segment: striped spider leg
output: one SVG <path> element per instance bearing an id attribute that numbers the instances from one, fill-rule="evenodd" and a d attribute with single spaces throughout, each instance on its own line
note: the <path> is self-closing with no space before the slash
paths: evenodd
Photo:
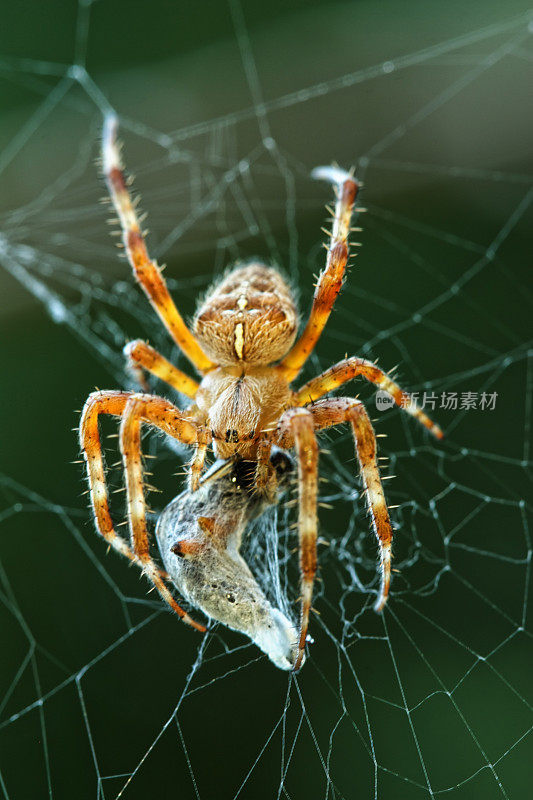
<path id="1" fill-rule="evenodd" d="M 186 622 L 201 631 L 205 631 L 205 627 L 194 621 L 176 602 L 164 582 L 162 574 L 150 556 L 143 483 L 140 423 L 148 424 L 187 445 L 196 444 L 197 449 L 191 470 L 193 480 L 197 480 L 203 465 L 203 455 L 208 438 L 205 429 L 186 419 L 178 409 L 166 400 L 156 396 L 117 391 L 91 393 L 85 404 L 80 423 L 80 442 L 87 466 L 92 507 L 97 530 L 114 549 L 139 566 L 168 605 Z M 108 414 L 121 418 L 120 433 L 120 443 L 126 482 L 130 546 L 115 530 L 110 513 L 98 421 L 100 414 Z"/>
<path id="2" fill-rule="evenodd" d="M 390 579 L 390 566 L 392 529 L 377 464 L 375 435 L 370 420 L 364 407 L 359 401 L 348 398 L 333 398 L 321 401 L 307 408 L 289 409 L 282 417 L 278 427 L 276 441 L 278 446 L 289 449 L 295 446 L 298 458 L 300 564 L 301 580 L 301 613 L 298 652 L 295 669 L 299 669 L 304 657 L 314 583 L 317 569 L 317 521 L 318 447 L 315 432 L 344 423 L 351 423 L 363 483 L 376 534 L 380 545 L 382 576 L 380 595 L 376 604 L 376 609 L 381 609 L 386 602 Z"/>
<path id="3" fill-rule="evenodd" d="M 103 131 L 102 154 L 103 171 L 110 196 L 120 222 L 124 247 L 135 277 L 172 338 L 196 369 L 201 373 L 213 367 L 213 362 L 206 356 L 195 337 L 188 328 L 176 307 L 167 287 L 160 268 L 149 256 L 135 207 L 128 190 L 116 137 L 118 122 L 114 113 L 106 117 Z M 151 348 L 141 347 L 142 342 L 136 342 L 126 352 L 128 359 L 141 368 L 158 375 L 158 370 L 166 371 L 166 380 L 181 391 L 188 394 L 181 386 L 192 388 L 190 384 L 191 379 L 175 367 L 169 372 L 166 360 Z"/>
<path id="4" fill-rule="evenodd" d="M 317 476 L 318 452 L 314 431 L 346 422 L 351 424 L 362 478 L 374 530 L 380 549 L 381 585 L 374 609 L 379 612 L 384 608 L 389 594 L 391 575 L 391 549 L 393 533 L 377 463 L 375 434 L 367 412 L 359 401 L 340 398 L 316 401 L 353 378 L 361 376 L 391 395 L 395 403 L 416 419 L 438 439 L 443 437 L 442 431 L 389 376 L 374 364 L 364 359 L 353 357 L 344 359 L 294 392 L 292 400 L 293 408 L 286 412 L 280 420 L 275 441 L 280 447 L 296 446 L 299 466 L 299 522 L 301 589 L 300 661 L 303 656 L 308 625 L 317 560 L 316 548 L 317 530 Z M 349 237 L 351 221 L 359 186 L 351 174 L 334 167 L 321 167 L 313 171 L 314 177 L 326 179 L 336 186 L 337 198 L 326 265 L 318 281 L 309 318 L 300 338 L 276 368 L 290 382 L 294 381 L 313 350 L 328 320 L 342 285 L 349 252 Z M 258 467 L 258 478 L 264 475 L 265 446 Z"/>
<path id="5" fill-rule="evenodd" d="M 327 180 L 335 185 L 337 200 L 333 214 L 333 221 L 326 264 L 318 279 L 309 318 L 301 335 L 276 368 L 277 372 L 282 374 L 288 383 L 292 383 L 299 373 L 314 349 L 333 309 L 335 301 L 342 287 L 349 256 L 349 234 L 355 203 L 360 187 L 351 173 L 335 167 L 318 167 L 311 173 L 314 178 Z"/>
<path id="6" fill-rule="evenodd" d="M 294 669 L 298 669 L 304 656 L 314 583 L 317 567 L 317 515 L 318 447 L 315 432 L 345 423 L 351 425 L 360 472 L 373 527 L 380 548 L 381 581 L 379 593 L 374 607 L 377 612 L 384 608 L 389 594 L 391 571 L 391 552 L 393 533 L 378 466 L 376 437 L 372 424 L 363 404 L 356 399 L 341 397 L 320 400 L 305 408 L 289 409 L 281 418 L 275 439 L 278 446 L 285 448 L 296 447 L 298 459 L 300 562 L 301 578 L 301 618 L 299 640 L 299 655 Z"/>
<path id="7" fill-rule="evenodd" d="M 352 426 L 356 443 L 362 480 L 365 489 L 374 531 L 380 547 L 381 576 L 381 585 L 379 595 L 375 605 L 375 610 L 380 611 L 384 608 L 389 593 L 391 576 L 391 548 L 393 533 L 385 501 L 375 453 L 375 434 L 370 420 L 363 406 L 357 403 L 357 420 L 355 420 L 355 411 L 350 412 Z M 408 393 L 404 392 L 396 382 L 374 364 L 364 359 L 352 357 L 343 360 L 320 375 L 312 379 L 296 392 L 296 403 L 304 407 L 310 404 L 309 409 L 317 419 L 322 419 L 327 401 L 315 402 L 325 395 L 354 378 L 359 376 L 363 377 L 390 395 L 398 406 L 412 416 L 439 440 L 443 437 L 443 432 L 414 402 Z M 328 401 L 333 403 L 331 420 L 335 419 L 338 412 L 335 402 L 338 398 Z M 363 465 L 362 455 L 374 464 L 373 471 Z M 332 421 L 325 426 L 321 424 L 317 427 L 327 427 L 340 423 Z M 372 475 L 372 481 L 368 480 L 368 475 Z"/>
<path id="8" fill-rule="evenodd" d="M 123 352 L 130 367 L 135 374 L 137 380 L 146 391 L 147 387 L 143 372 L 146 371 L 171 386 L 177 391 L 192 399 L 195 397 L 199 384 L 175 366 L 152 347 L 142 340 L 135 340 L 130 342 L 124 347 Z"/>

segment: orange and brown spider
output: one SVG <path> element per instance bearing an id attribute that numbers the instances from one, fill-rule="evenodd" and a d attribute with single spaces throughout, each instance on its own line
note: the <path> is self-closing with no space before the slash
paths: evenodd
<path id="1" fill-rule="evenodd" d="M 91 499 L 97 530 L 115 549 L 139 565 L 171 608 L 187 623 L 204 631 L 175 601 L 162 573 L 150 556 L 142 471 L 141 424 L 149 425 L 194 448 L 189 481 L 190 491 L 197 490 L 208 446 L 221 459 L 242 458 L 256 463 L 256 491 L 267 491 L 271 469 L 270 454 L 272 446 L 296 450 L 298 469 L 299 515 L 298 527 L 301 579 L 301 607 L 297 655 L 294 668 L 299 669 L 303 659 L 317 563 L 317 512 L 318 450 L 316 432 L 343 423 L 350 423 L 374 531 L 380 547 L 381 585 L 375 607 L 379 612 L 386 603 L 390 587 L 392 530 L 377 463 L 375 432 L 364 406 L 356 399 L 341 397 L 321 399 L 331 391 L 360 375 L 391 395 L 395 402 L 440 439 L 443 433 L 383 371 L 369 361 L 355 357 L 346 358 L 295 390 L 291 386 L 320 338 L 343 282 L 349 251 L 349 233 L 359 184 L 351 174 L 334 167 L 321 167 L 312 174 L 335 184 L 337 196 L 325 268 L 319 276 L 308 321 L 295 343 L 299 319 L 291 289 L 277 270 L 257 261 L 234 269 L 209 291 L 195 315 L 191 331 L 184 322 L 171 297 L 157 264 L 150 259 L 124 176 L 116 140 L 117 120 L 111 115 L 105 121 L 103 140 L 103 168 L 110 194 L 120 220 L 125 248 L 136 278 L 174 341 L 202 377 L 198 382 L 182 372 L 142 340 L 127 345 L 126 356 L 138 371 L 146 370 L 191 399 L 191 405 L 183 412 L 163 397 L 142 393 L 99 390 L 88 397 L 80 424 L 80 439 L 87 465 Z M 117 534 L 111 518 L 98 425 L 99 414 L 111 414 L 121 418 L 119 437 L 126 482 L 130 543 Z"/>

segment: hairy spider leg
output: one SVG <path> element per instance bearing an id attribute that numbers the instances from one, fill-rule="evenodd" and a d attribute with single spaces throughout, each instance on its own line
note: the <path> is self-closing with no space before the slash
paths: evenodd
<path id="1" fill-rule="evenodd" d="M 306 409 L 289 409 L 281 417 L 277 432 L 277 444 L 286 450 L 296 446 L 298 463 L 300 564 L 301 576 L 301 613 L 298 657 L 295 663 L 295 670 L 299 669 L 303 658 L 317 564 L 316 544 L 317 540 L 317 495 L 318 449 L 315 432 L 347 422 L 351 424 L 360 471 L 374 532 L 380 549 L 381 581 L 378 597 L 374 606 L 376 611 L 381 611 L 386 604 L 390 588 L 391 570 L 391 552 L 393 532 L 378 467 L 376 437 L 369 417 L 362 403 L 352 398 L 331 398 L 319 401 Z"/>
<path id="2" fill-rule="evenodd" d="M 298 523 L 301 586 L 300 613 L 300 627 L 298 645 L 298 653 L 294 666 L 295 671 L 299 670 L 304 657 L 314 583 L 317 567 L 317 495 L 318 473 L 318 446 L 314 430 L 313 416 L 308 409 L 291 408 L 282 415 L 278 428 L 278 444 L 285 449 L 295 446 L 297 455 L 299 504 Z"/>
<path id="3" fill-rule="evenodd" d="M 98 426 L 98 418 L 101 413 L 120 417 L 124 415 L 129 400 L 138 396 L 130 392 L 112 391 L 91 393 L 85 404 L 80 423 L 80 444 L 86 460 L 92 506 L 97 530 L 112 547 L 142 569 L 167 603 L 183 620 L 199 630 L 204 631 L 205 627 L 196 622 L 177 604 L 172 595 L 163 582 L 163 574 L 151 560 L 148 568 L 143 556 L 136 551 L 131 549 L 123 538 L 117 534 L 114 528 L 109 507 L 109 497 L 106 485 L 101 442 Z M 196 430 L 192 423 L 182 419 L 179 410 L 161 398 L 149 397 L 157 403 L 150 407 L 146 406 L 147 413 L 155 414 L 159 424 L 155 425 L 148 416 L 142 420 L 152 424 L 168 434 L 188 444 L 194 444 L 196 440 Z M 178 418 L 182 425 L 176 425 Z"/>
<path id="4" fill-rule="evenodd" d="M 319 401 L 309 408 L 313 417 L 315 430 L 320 430 L 344 423 L 351 423 L 361 477 L 372 522 L 372 526 L 380 548 L 381 580 L 380 590 L 373 609 L 379 612 L 384 608 L 389 594 L 391 575 L 391 552 L 393 532 L 377 461 L 377 446 L 376 437 L 371 421 L 363 404 L 354 398 L 339 397 Z"/>
<path id="5" fill-rule="evenodd" d="M 417 406 L 408 393 L 404 392 L 391 378 L 373 363 L 361 358 L 351 357 L 339 362 L 301 387 L 295 394 L 295 405 L 302 406 L 311 403 L 350 380 L 360 375 L 390 395 L 398 406 L 416 419 L 433 434 L 436 438 L 440 439 L 444 436 L 441 428 L 436 424 Z"/>
<path id="6" fill-rule="evenodd" d="M 171 386 L 179 392 L 190 398 L 194 398 L 198 389 L 198 383 L 176 367 L 153 348 L 141 339 L 129 342 L 125 347 L 123 351 L 130 366 L 135 370 L 139 370 L 140 383 L 144 383 L 142 376 L 144 370 L 150 373 Z"/>
<path id="7" fill-rule="evenodd" d="M 119 436 L 126 483 L 129 525 L 133 550 L 141 561 L 143 572 L 155 586 L 161 596 L 184 621 L 201 631 L 205 631 L 205 627 L 195 621 L 177 604 L 172 595 L 159 576 L 159 572 L 150 555 L 149 548 L 149 537 L 146 521 L 146 507 L 144 495 L 141 441 L 141 422 L 147 423 L 153 427 L 168 433 L 178 440 L 186 444 L 194 444 L 197 439 L 196 427 L 190 422 L 182 418 L 181 413 L 169 402 L 156 396 L 140 394 L 133 394 L 128 400 L 122 416 Z"/>
<path id="8" fill-rule="evenodd" d="M 193 334 L 188 328 L 178 311 L 169 292 L 159 267 L 149 256 L 136 212 L 127 187 L 116 139 L 118 122 L 115 114 L 108 114 L 105 119 L 103 132 L 102 155 L 104 174 L 109 192 L 120 221 L 125 249 L 135 276 L 161 320 L 174 340 L 194 366 L 201 372 L 208 370 L 214 366 L 210 359 L 205 355 Z"/>
<path id="9" fill-rule="evenodd" d="M 255 484 L 256 490 L 260 493 L 265 493 L 272 471 L 270 460 L 272 445 L 272 440 L 269 432 L 263 434 L 258 443 L 256 461 Z"/>
<path id="10" fill-rule="evenodd" d="M 337 198 L 325 269 L 321 273 L 318 280 L 308 321 L 301 335 L 288 353 L 276 368 L 286 379 L 289 384 L 295 379 L 313 350 L 330 316 L 333 306 L 342 286 L 349 253 L 349 234 L 354 205 L 359 187 L 351 174 L 335 168 L 321 167 L 313 171 L 314 177 L 325 178 L 336 185 Z"/>
<path id="11" fill-rule="evenodd" d="M 196 423 L 196 442 L 194 455 L 189 465 L 190 467 L 188 478 L 188 487 L 191 492 L 195 492 L 199 488 L 201 475 L 204 467 L 207 449 L 212 441 L 212 435 L 210 430 L 203 426 Z"/>
<path id="12" fill-rule="evenodd" d="M 79 434 L 80 444 L 86 463 L 90 498 L 97 530 L 113 549 L 139 565 L 139 560 L 123 538 L 115 532 L 109 508 L 109 498 L 106 484 L 101 442 L 98 424 L 98 418 L 101 413 L 117 416 L 121 416 L 131 393 L 120 391 L 94 392 L 87 398 L 80 421 Z"/>

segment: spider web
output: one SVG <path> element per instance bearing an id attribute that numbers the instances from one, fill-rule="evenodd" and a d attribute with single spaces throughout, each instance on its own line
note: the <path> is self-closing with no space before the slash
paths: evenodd
<path id="1" fill-rule="evenodd" d="M 162 262 L 179 308 L 190 314 L 197 296 L 229 262 L 258 254 L 288 271 L 306 309 L 323 256 L 319 232 L 329 189 L 309 179 L 310 168 L 335 158 L 365 180 L 363 245 L 306 377 L 352 352 L 398 368 L 403 388 L 436 397 L 433 415 L 447 433 L 438 444 L 398 411 L 377 412 L 372 388 L 347 386 L 371 408 L 387 463 L 387 495 L 396 527 L 393 594 L 383 616 L 371 611 L 377 589 L 376 549 L 358 490 L 352 445 L 346 432 L 331 433 L 321 457 L 322 492 L 320 566 L 309 660 L 297 677 L 276 671 L 249 642 L 219 626 L 201 638 L 176 623 L 133 572 L 98 542 L 83 501 L 49 487 L 41 465 L 30 483 L 9 471 L 1 477 L 3 501 L 0 576 L 4 652 L 0 688 L 0 786 L 5 798 L 75 797 L 320 798 L 525 798 L 531 752 L 530 505 L 531 370 L 526 325 L 531 316 L 527 236 L 532 197 L 527 116 L 533 18 L 522 4 L 437 7 L 429 21 L 417 3 L 402 4 L 401 18 L 392 4 L 298 4 L 267 19 L 251 4 L 212 7 L 220 37 L 192 38 L 203 22 L 191 5 L 180 22 L 197 47 L 183 50 L 178 63 L 165 45 L 170 11 L 164 4 L 128 5 L 80 0 L 66 40 L 9 42 L 0 63 L 5 97 L 21 102 L 3 122 L 0 168 L 6 192 L 1 202 L 0 259 L 15 303 L 26 303 L 15 282 L 42 304 L 66 341 L 72 333 L 87 394 L 97 379 L 114 388 L 131 386 L 120 351 L 129 338 L 143 337 L 180 363 L 107 236 L 103 189 L 95 168 L 102 114 L 112 108 L 119 113 L 128 163 L 150 220 L 150 251 Z M 247 543 L 249 561 L 272 600 L 288 609 L 298 594 L 293 510 L 285 503 L 263 517 Z M 170 473 L 182 456 L 150 438 L 162 507 L 180 488 Z M 121 40 L 134 50 L 143 37 L 161 38 L 162 60 L 137 69 L 124 55 Z M 20 417 L 19 447 L 29 454 L 40 436 L 27 419 L 41 399 L 35 391 Z M 53 378 L 73 408 L 84 400 L 74 364 Z M 75 447 L 46 452 L 48 470 L 65 475 Z M 114 47 L 129 69 L 119 73 L 94 55 Z M 26 369 L 42 376 L 37 353 Z M 481 395 L 493 396 L 494 408 L 480 408 Z M 454 392 L 458 408 L 440 407 Z M 120 42 L 114 26 L 123 13 Z"/>

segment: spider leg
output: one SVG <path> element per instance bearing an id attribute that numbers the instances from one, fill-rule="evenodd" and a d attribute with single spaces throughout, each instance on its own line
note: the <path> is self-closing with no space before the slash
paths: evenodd
<path id="1" fill-rule="evenodd" d="M 313 416 L 308 409 L 294 408 L 283 413 L 278 427 L 279 441 L 281 447 L 296 446 L 298 469 L 299 510 L 298 526 L 301 582 L 301 603 L 298 654 L 294 666 L 295 672 L 299 669 L 304 658 L 314 582 L 317 568 L 317 494 L 318 472 L 318 446 L 314 430 Z"/>
<path id="2" fill-rule="evenodd" d="M 301 335 L 289 352 L 276 368 L 290 383 L 295 379 L 313 350 L 327 322 L 342 285 L 349 254 L 349 244 L 348 240 L 353 209 L 359 186 L 351 174 L 335 168 L 319 168 L 313 172 L 315 177 L 324 178 L 336 184 L 337 198 L 325 270 L 321 272 L 316 287 L 309 319 Z"/>
<path id="3" fill-rule="evenodd" d="M 169 292 L 159 267 L 149 256 L 136 212 L 127 187 L 116 139 L 117 119 L 112 113 L 105 118 L 102 149 L 103 170 L 109 192 L 120 221 L 125 249 L 136 278 L 173 339 L 196 368 L 201 372 L 212 368 L 213 364 L 203 352 L 200 346 L 180 315 Z"/>
<path id="4" fill-rule="evenodd" d="M 119 417 L 124 415 L 128 401 L 135 396 L 131 392 L 113 391 L 92 393 L 85 403 L 80 423 L 80 444 L 86 461 L 90 490 L 90 496 L 97 530 L 115 550 L 144 570 L 145 565 L 137 553 L 132 550 L 124 539 L 116 533 L 112 520 L 109 505 L 109 497 L 106 483 L 101 441 L 98 426 L 99 414 L 107 414 Z M 150 577 L 164 598 L 179 615 L 195 627 L 204 630 L 204 628 L 190 619 L 174 600 L 163 583 L 165 573 L 154 566 L 157 576 L 153 570 Z M 159 398 L 154 398 L 169 407 L 160 427 L 167 433 L 178 439 L 174 426 L 174 418 L 180 413 L 171 404 Z M 188 434 L 188 443 L 194 443 L 196 437 L 194 425 L 183 420 L 182 435 Z M 164 594 L 159 588 L 163 586 Z"/>
<path id="5" fill-rule="evenodd" d="M 377 445 L 375 433 L 370 419 L 363 404 L 359 401 L 351 398 L 340 397 L 326 399 L 318 402 L 309 409 L 313 417 L 316 431 L 347 422 L 351 424 L 361 477 L 372 522 L 372 526 L 379 545 L 381 570 L 381 582 L 379 594 L 374 606 L 375 610 L 379 612 L 384 608 L 389 594 L 391 575 L 391 552 L 393 532 L 379 471 L 377 460 Z"/>
<path id="6" fill-rule="evenodd" d="M 100 436 L 98 426 L 98 418 L 100 414 L 110 414 L 116 416 L 121 416 L 131 393 L 119 391 L 109 391 L 107 392 L 96 392 L 90 395 L 85 404 L 81 418 L 79 431 L 80 445 L 86 462 L 89 485 L 90 497 L 96 526 L 98 531 L 111 547 L 131 561 L 140 565 L 138 558 L 121 536 L 117 534 L 114 528 L 109 507 L 109 497 L 107 489 Z"/>
<path id="7" fill-rule="evenodd" d="M 203 426 L 198 426 L 196 434 L 196 443 L 194 455 L 190 463 L 189 482 L 189 490 L 194 493 L 199 488 L 201 475 L 204 467 L 206 453 L 208 445 L 211 444 L 212 439 L 211 432 Z"/>
<path id="8" fill-rule="evenodd" d="M 164 399 L 149 395 L 134 394 L 129 397 L 124 410 L 120 427 L 120 447 L 123 459 L 127 493 L 128 515 L 133 550 L 141 563 L 143 572 L 156 587 L 160 595 L 166 602 L 185 622 L 201 631 L 206 631 L 205 627 L 194 620 L 177 604 L 169 590 L 161 578 L 159 570 L 150 555 L 148 529 L 146 523 L 146 507 L 144 495 L 141 444 L 141 422 L 145 422 L 170 434 L 180 441 L 191 445 L 196 439 L 196 429 L 191 423 L 182 418 L 178 410 Z"/>
<path id="9" fill-rule="evenodd" d="M 381 580 L 380 591 L 374 607 L 375 611 L 381 611 L 387 602 L 391 577 L 391 552 L 393 532 L 377 463 L 377 449 L 375 433 L 363 404 L 353 398 L 330 398 L 319 402 L 306 409 L 291 409 L 282 415 L 278 428 L 277 445 L 284 449 L 297 448 L 299 472 L 299 514 L 300 558 L 302 577 L 302 604 L 299 645 L 299 655 L 294 669 L 301 665 L 305 644 L 314 577 L 316 570 L 316 551 L 317 519 L 316 514 L 318 453 L 315 436 L 317 431 L 348 422 L 351 424 L 360 471 L 374 530 L 380 548 Z M 306 411 L 307 417 L 299 417 L 298 412 Z M 310 445 L 312 435 L 314 446 Z M 309 423 L 312 419 L 312 430 Z"/>
<path id="10" fill-rule="evenodd" d="M 295 404 L 301 406 L 311 403 L 350 380 L 360 375 L 390 395 L 398 406 L 414 417 L 437 438 L 441 439 L 443 435 L 441 428 L 430 419 L 411 399 L 409 394 L 405 392 L 385 373 L 375 365 L 367 360 L 355 357 L 342 360 L 320 375 L 311 380 L 299 389 L 295 395 Z"/>
<path id="11" fill-rule="evenodd" d="M 257 456 L 257 462 L 255 480 L 255 484 L 256 490 L 260 493 L 264 493 L 269 482 L 272 471 L 270 460 L 272 445 L 271 439 L 266 435 L 258 441 Z"/>
<path id="12" fill-rule="evenodd" d="M 132 368 L 139 371 L 139 376 L 143 376 L 143 370 L 149 372 L 168 384 L 181 393 L 193 399 L 198 389 L 198 383 L 176 367 L 149 345 L 141 340 L 135 340 L 126 345 L 123 352 Z M 144 382 L 142 378 L 141 382 L 144 388 Z"/>

